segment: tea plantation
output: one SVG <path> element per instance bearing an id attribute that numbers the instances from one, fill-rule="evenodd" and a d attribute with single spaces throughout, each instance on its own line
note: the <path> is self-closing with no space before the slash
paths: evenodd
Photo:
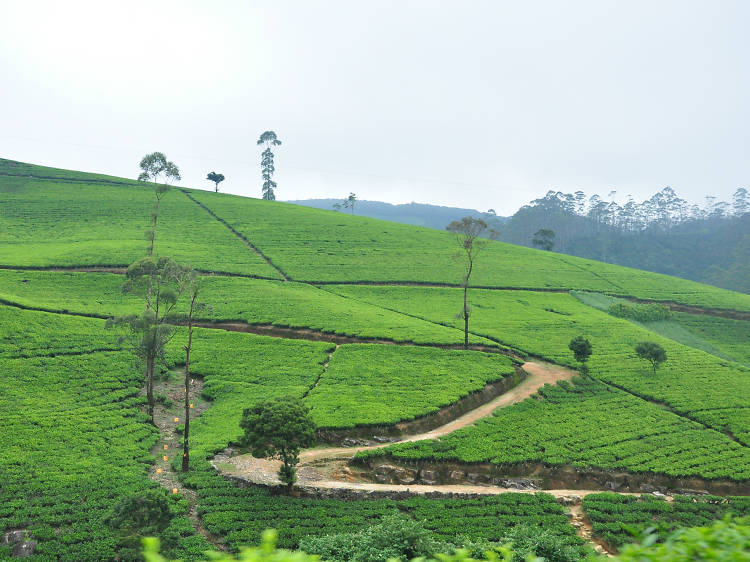
<path id="1" fill-rule="evenodd" d="M 661 275 L 500 243 L 490 243 L 477 262 L 469 293 L 471 349 L 463 350 L 462 290 L 463 266 L 453 234 L 287 204 L 174 187 L 160 202 L 155 253 L 199 270 L 200 300 L 209 306 L 198 312 L 189 367 L 207 405 L 190 424 L 190 472 L 178 473 L 179 450 L 166 453 L 172 483 L 166 489 L 172 520 L 165 532 L 168 557 L 201 560 L 206 550 L 257 543 L 264 528 L 278 528 L 281 546 L 295 548 L 304 537 L 354 531 L 395 513 L 419 521 L 440 539 L 502 541 L 509 530 L 523 526 L 544 529 L 584 557 L 584 542 L 553 495 L 512 493 L 467 497 L 331 498 L 289 497 L 263 486 L 240 487 L 209 464 L 215 454 L 241 442 L 241 412 L 259 401 L 287 395 L 302 398 L 319 428 L 340 431 L 382 427 L 430 416 L 500 380 L 518 382 L 515 367 L 530 359 L 578 369 L 568 344 L 574 336 L 584 335 L 593 345 L 587 376 L 542 387 L 439 439 L 399 443 L 358 452 L 359 459 L 408 464 L 449 462 L 465 470 L 477 463 L 630 473 L 645 477 L 683 477 L 740 487 L 750 478 L 750 296 Z M 143 373 L 122 329 L 105 328 L 106 318 L 142 312 L 143 300 L 122 292 L 123 268 L 145 256 L 154 197 L 150 183 L 0 160 L 0 533 L 22 529 L 37 546 L 29 561 L 122 559 L 121 538 L 106 522 L 115 505 L 125 497 L 159 487 L 164 424 L 154 427 L 146 416 Z M 629 541 L 629 530 L 656 526 L 660 533 L 730 515 L 748 514 L 748 497 L 675 496 L 673 500 L 599 493 L 586 496 L 582 505 L 596 536 L 615 548 Z M 182 317 L 167 348 L 159 380 L 163 411 L 185 391 L 167 381 L 180 381 L 188 332 Z M 614 298 L 681 305 L 663 322 L 635 322 L 607 314 L 605 303 Z M 665 348 L 668 360 L 655 372 L 632 349 L 646 339 Z M 12 544 L 0 544 L 0 559 L 13 559 Z M 183 419 L 172 425 L 179 444 Z M 187 311 L 184 298 L 175 310 Z"/>

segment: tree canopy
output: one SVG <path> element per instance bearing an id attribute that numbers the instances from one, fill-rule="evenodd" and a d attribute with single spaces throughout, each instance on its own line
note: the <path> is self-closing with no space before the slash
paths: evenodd
<path id="1" fill-rule="evenodd" d="M 592 346 L 589 340 L 582 336 L 577 336 L 571 340 L 568 347 L 573 353 L 577 362 L 586 363 L 592 352 Z"/>
<path id="2" fill-rule="evenodd" d="M 240 425 L 244 432 L 242 445 L 249 448 L 253 456 L 260 458 L 272 458 L 281 460 L 283 464 L 279 471 L 280 480 L 291 489 L 296 481 L 296 465 L 299 461 L 299 451 L 314 444 L 316 427 L 309 410 L 299 398 L 291 397 L 279 397 L 253 406 L 244 410 Z"/>
<path id="3" fill-rule="evenodd" d="M 168 161 L 164 153 L 158 151 L 147 155 L 142 158 L 139 165 L 142 170 L 138 178 L 139 181 L 149 181 L 157 183 L 168 183 L 181 180 L 179 168 L 172 162 Z"/>
<path id="4" fill-rule="evenodd" d="M 224 181 L 225 177 L 223 174 L 214 172 L 213 171 L 209 173 L 208 172 L 206 179 L 215 183 L 215 191 L 218 192 L 218 186 L 220 182 Z"/>
<path id="5" fill-rule="evenodd" d="M 635 352 L 639 358 L 649 361 L 652 365 L 655 374 L 658 367 L 667 360 L 667 356 L 666 352 L 662 346 L 655 342 L 647 341 L 639 342 L 635 347 Z"/>

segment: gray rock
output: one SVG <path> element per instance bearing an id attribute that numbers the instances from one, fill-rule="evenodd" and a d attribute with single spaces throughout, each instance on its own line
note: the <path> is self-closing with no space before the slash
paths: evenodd
<path id="1" fill-rule="evenodd" d="M 24 558 L 33 555 L 35 552 L 37 544 L 36 541 L 25 541 L 17 543 L 13 546 L 12 551 L 13 556 L 20 558 Z"/>
<path id="2" fill-rule="evenodd" d="M 341 445 L 347 447 L 353 447 L 359 445 L 359 441 L 350 437 L 349 437 L 342 439 Z"/>
<path id="3" fill-rule="evenodd" d="M 417 478 L 417 473 L 414 469 L 398 468 L 394 471 L 394 475 L 400 484 L 411 484 L 415 482 Z"/>
<path id="4" fill-rule="evenodd" d="M 533 480 L 526 478 L 493 478 L 493 484 L 504 488 L 526 490 L 534 490 L 539 489 L 538 484 Z"/>
<path id="5" fill-rule="evenodd" d="M 557 498 L 558 503 L 567 506 L 581 504 L 581 496 L 571 495 L 569 496 L 561 496 Z"/>
<path id="6" fill-rule="evenodd" d="M 28 534 L 27 530 L 18 529 L 14 530 L 10 530 L 4 533 L 2 537 L 0 544 L 5 545 L 14 544 L 24 540 Z"/>
<path id="7" fill-rule="evenodd" d="M 426 484 L 434 484 L 438 482 L 439 476 L 437 472 L 432 470 L 422 470 L 419 474 L 421 481 Z"/>
<path id="8" fill-rule="evenodd" d="M 449 477 L 452 481 L 457 482 L 461 482 L 465 480 L 466 474 L 464 471 L 459 470 L 455 470 L 450 472 Z"/>
<path id="9" fill-rule="evenodd" d="M 373 440 L 378 443 L 390 443 L 399 441 L 399 437 L 379 436 L 373 436 Z"/>

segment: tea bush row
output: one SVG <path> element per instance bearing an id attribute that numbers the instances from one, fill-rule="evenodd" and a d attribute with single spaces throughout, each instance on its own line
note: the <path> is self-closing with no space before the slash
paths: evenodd
<path id="1" fill-rule="evenodd" d="M 0 264 L 7 266 L 123 266 L 143 257 L 148 249 L 143 230 L 151 227 L 151 214 L 155 198 L 150 184 L 123 185 L 45 180 L 15 177 L 3 177 L 0 187 L 4 210 L 0 217 Z M 229 230 L 175 188 L 163 198 L 160 208 L 157 232 L 157 252 L 200 269 L 249 274 L 269 278 L 280 278 L 279 274 Z"/>
<path id="2" fill-rule="evenodd" d="M 555 386 L 546 385 L 539 392 L 540 398 L 532 398 L 497 411 L 492 417 L 479 420 L 476 424 L 435 440 L 396 444 L 384 449 L 358 453 L 359 458 L 390 455 L 398 459 L 417 459 L 504 464 L 535 462 L 551 465 L 573 465 L 577 467 L 624 470 L 636 473 L 658 473 L 678 477 L 698 476 L 709 479 L 726 479 L 741 481 L 750 478 L 750 450 L 722 434 L 685 419 L 624 392 L 608 387 L 597 381 L 579 379 L 573 384 L 562 382 Z"/>
<path id="3" fill-rule="evenodd" d="M 506 291 L 472 290 L 468 299 L 473 308 L 470 327 L 474 333 L 493 338 L 529 354 L 540 356 L 561 364 L 577 366 L 567 345 L 573 336 L 582 335 L 592 341 L 593 353 L 588 363 L 592 375 L 644 398 L 665 403 L 675 411 L 710 425 L 720 431 L 729 430 L 746 444 L 750 444 L 750 424 L 747 415 L 747 397 L 750 393 L 750 369 L 662 337 L 631 323 L 587 306 L 567 294 L 543 293 L 527 291 Z M 461 325 L 454 313 L 462 298 L 460 290 L 444 288 L 404 287 L 368 287 L 339 285 L 328 289 L 343 295 L 454 327 Z M 636 357 L 634 345 L 643 340 L 655 341 L 666 348 L 668 359 L 654 376 L 648 365 Z M 717 410 L 725 413 L 725 419 L 719 426 L 714 423 L 714 414 Z"/>
<path id="4" fill-rule="evenodd" d="M 336 428 L 376 424 L 390 424 L 411 419 L 438 411 L 441 407 L 449 405 L 472 392 L 481 390 L 485 385 L 515 374 L 512 361 L 504 355 L 458 350 L 442 350 L 423 347 L 355 344 L 341 346 L 332 357 L 327 370 L 305 400 L 312 409 L 314 419 L 319 426 Z"/>
<path id="5" fill-rule="evenodd" d="M 514 493 L 471 499 L 428 499 L 416 497 L 405 500 L 371 499 L 345 501 L 333 499 L 294 498 L 284 495 L 274 495 L 268 488 L 258 487 L 240 488 L 220 477 L 210 467 L 194 471 L 183 478 L 184 483 L 196 489 L 200 498 L 199 512 L 206 527 L 211 533 L 224 538 L 233 547 L 257 543 L 263 530 L 267 528 L 278 529 L 280 547 L 295 548 L 304 536 L 314 536 L 353 531 L 377 522 L 386 515 L 404 513 L 424 523 L 426 527 L 442 538 L 453 538 L 461 534 L 474 539 L 499 540 L 510 528 L 522 524 L 545 528 L 565 538 L 569 544 L 578 545 L 582 543 L 569 523 L 563 507 L 558 504 L 552 496 L 542 493 L 533 495 Z"/>
<path id="6" fill-rule="evenodd" d="M 77 356 L 0 359 L 0 410 L 3 422 L 2 453 L 0 457 L 0 531 L 25 528 L 38 544 L 36 552 L 29 560 L 94 561 L 116 558 L 117 538 L 103 522 L 104 517 L 121 498 L 157 485 L 148 479 L 147 470 L 153 459 L 148 450 L 157 440 L 157 433 L 141 413 L 140 376 L 132 370 L 132 358 L 124 352 L 102 352 Z M 178 517 L 173 520 L 171 532 L 183 537 L 174 556 L 195 556 L 208 546 L 202 538 L 197 538 L 185 515 L 187 504 L 174 498 L 173 511 Z M 8 548 L 0 550 L 0 559 L 10 554 Z"/>
<path id="7" fill-rule="evenodd" d="M 196 191 L 191 194 L 239 231 L 294 280 L 313 282 L 390 282 L 443 283 L 460 285 L 463 274 L 463 262 L 454 258 L 458 248 L 454 236 L 446 232 L 293 205 L 243 198 L 230 195 Z M 663 275 L 493 241 L 484 251 L 472 277 L 472 283 L 478 286 L 514 288 L 581 289 L 655 300 L 672 300 L 698 306 L 750 310 L 750 296 Z"/>
<path id="8" fill-rule="evenodd" d="M 340 335 L 364 338 L 442 344 L 458 344 L 463 342 L 463 334 L 459 330 L 442 326 L 337 295 L 305 284 L 241 278 L 237 277 L 202 276 L 200 280 L 201 299 L 211 307 L 199 312 L 200 318 L 211 321 L 235 321 L 298 328 L 307 328 Z M 109 273 L 77 273 L 53 271 L 21 271 L 0 269 L 0 299 L 35 308 L 95 315 L 101 317 L 134 313 L 142 309 L 143 303 L 140 298 L 122 293 L 123 276 Z M 471 343 L 495 346 L 490 340 L 472 335 Z M 184 302 L 181 311 L 186 311 Z"/>
<path id="9" fill-rule="evenodd" d="M 633 542 L 647 529 L 654 527 L 661 540 L 674 530 L 683 527 L 705 526 L 728 515 L 732 517 L 742 517 L 750 515 L 750 497 L 742 496 L 729 497 L 708 496 L 690 496 L 676 495 L 670 503 L 663 498 L 649 495 L 635 496 L 627 496 L 610 493 L 586 495 L 583 500 L 583 510 L 592 524 L 594 536 L 603 539 L 607 544 L 616 547 Z"/>

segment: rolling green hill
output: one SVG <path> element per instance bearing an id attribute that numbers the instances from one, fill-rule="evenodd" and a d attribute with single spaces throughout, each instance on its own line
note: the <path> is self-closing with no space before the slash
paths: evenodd
<path id="1" fill-rule="evenodd" d="M 429 499 L 408 503 L 365 501 L 362 505 L 334 500 L 280 502 L 264 490 L 240 490 L 217 474 L 208 462 L 214 454 L 239 441 L 241 411 L 259 400 L 285 395 L 303 397 L 319 426 L 337 429 L 388 425 L 428 415 L 514 373 L 509 353 L 577 368 L 567 342 L 582 334 L 594 344 L 589 376 L 540 390 L 538 394 L 439 440 L 398 444 L 376 454 L 413 462 L 440 460 L 518 465 L 526 462 L 745 483 L 750 477 L 750 297 L 686 280 L 497 242 L 490 243 L 477 261 L 468 298 L 472 308 L 470 350 L 454 349 L 463 342 L 461 311 L 463 267 L 454 235 L 439 231 L 293 205 L 174 187 L 161 202 L 155 252 L 200 270 L 201 299 L 210 306 L 201 312 L 190 370 L 200 381 L 209 407 L 191 425 L 191 472 L 180 481 L 193 493 L 194 513 L 184 498 L 172 498 L 174 545 L 169 555 L 196 560 L 209 545 L 188 517 L 200 516 L 215 539 L 234 546 L 255 540 L 265 524 L 280 529 L 282 544 L 294 548 L 303 536 L 360 527 L 395 509 L 437 520 Z M 102 560 L 116 557 L 118 537 L 102 523 L 108 511 L 124 495 L 156 486 L 153 446 L 159 437 L 143 413 L 142 376 L 120 331 L 105 329 L 105 318 L 142 311 L 143 301 L 121 292 L 124 267 L 145 255 L 154 197 L 151 184 L 0 160 L 0 375 L 5 391 L 0 394 L 0 418 L 7 436 L 0 455 L 0 530 L 26 528 L 40 545 L 35 560 Z M 490 521 L 506 500 L 471 503 L 442 499 L 443 529 L 458 529 L 471 538 L 501 537 Z M 676 309 L 669 324 L 635 323 L 609 315 L 598 305 L 612 297 L 669 303 Z M 634 343 L 655 340 L 667 350 L 668 360 L 656 374 L 634 355 Z M 180 327 L 169 346 L 163 368 L 178 372 L 184 364 L 185 328 Z M 573 539 L 572 530 L 548 499 L 538 499 L 540 512 Z M 0 560 L 10 556 L 9 547 L 0 546 Z M 456 523 L 467 514 L 477 515 L 467 524 Z M 304 518 L 326 522 L 314 529 Z M 533 518 L 533 505 L 518 519 Z"/>

